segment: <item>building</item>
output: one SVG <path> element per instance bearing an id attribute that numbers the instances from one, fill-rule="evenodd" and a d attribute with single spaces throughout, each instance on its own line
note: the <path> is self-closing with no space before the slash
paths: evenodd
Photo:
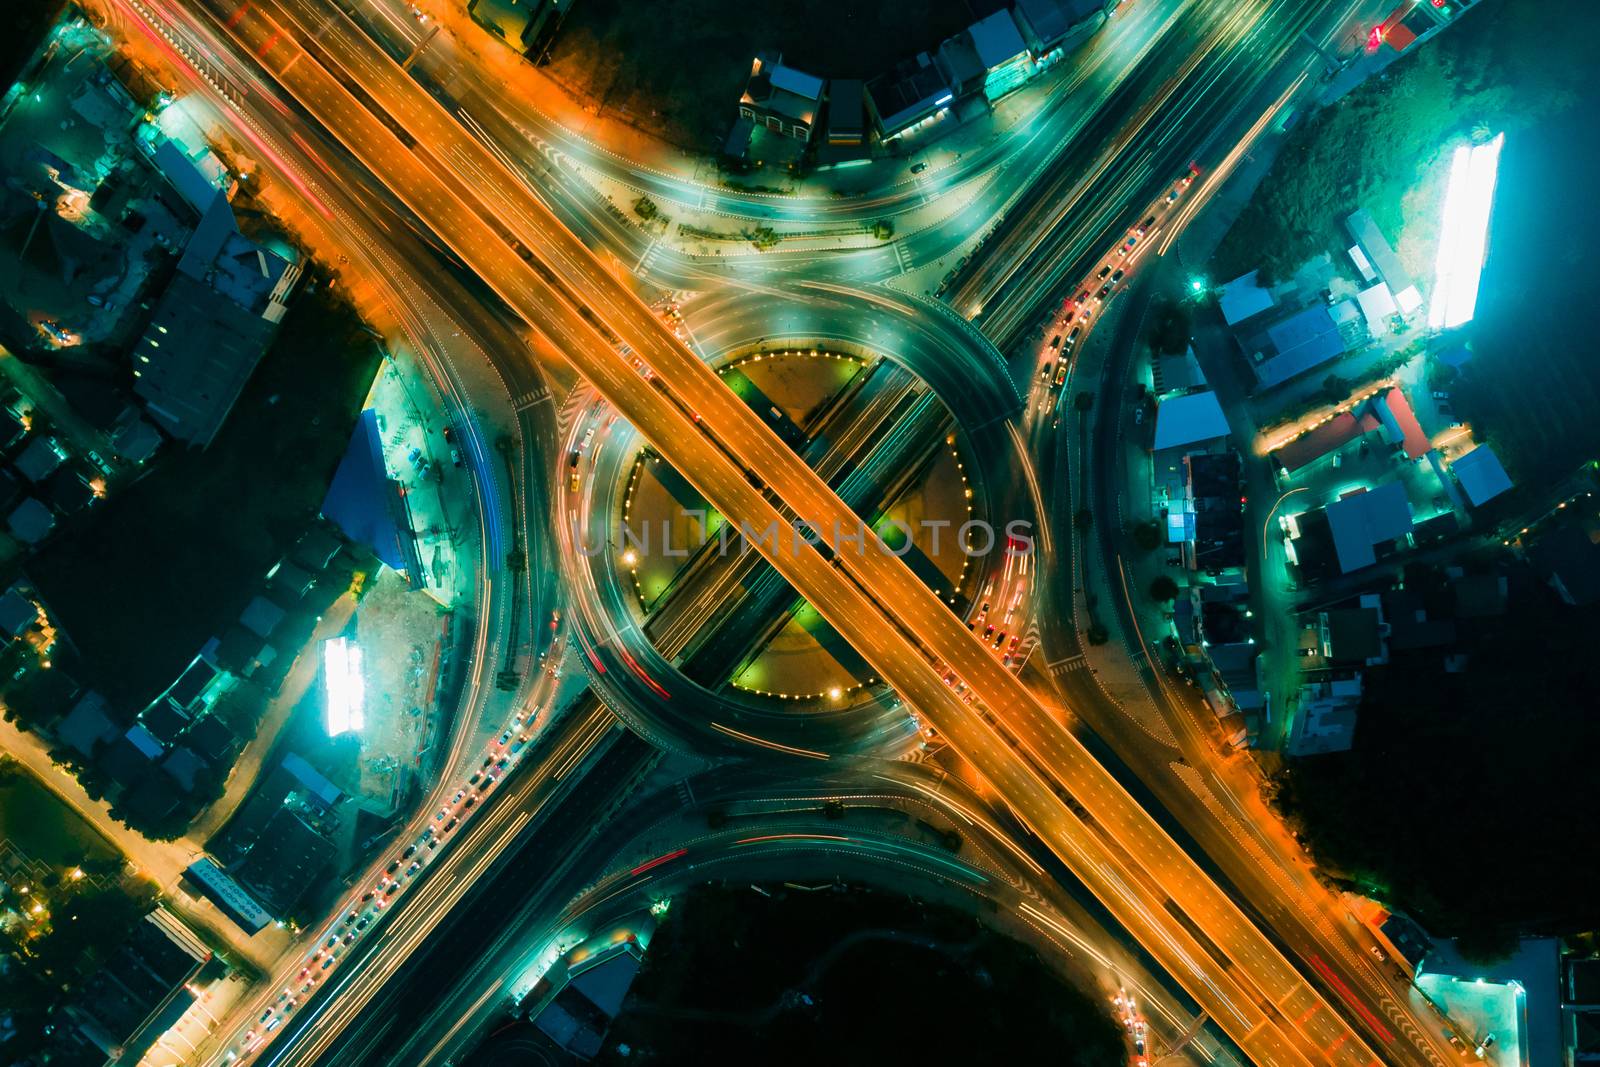
<path id="1" fill-rule="evenodd" d="M 1366 433 L 1379 428 L 1378 418 L 1364 411 L 1359 417 L 1351 412 L 1342 412 L 1295 439 L 1273 453 L 1273 458 L 1287 474 L 1293 475 Z"/>
<path id="2" fill-rule="evenodd" d="M 159 909 L 133 924 L 123 942 L 104 954 L 102 965 L 81 986 L 63 1012 L 71 1025 L 54 1027 L 52 1037 L 58 1053 L 50 1062 L 85 1062 L 73 1053 L 92 1055 L 95 1062 L 137 1064 L 165 1031 L 180 1019 L 196 998 L 189 985 L 210 957 L 210 951 L 175 920 Z"/>
<path id="3" fill-rule="evenodd" d="M 35 437 L 15 460 L 13 465 L 17 471 L 35 485 L 42 483 L 64 463 L 67 457 L 65 449 L 52 437 Z"/>
<path id="4" fill-rule="evenodd" d="M 53 729 L 56 738 L 85 758 L 93 758 L 101 746 L 112 742 L 117 736 L 117 728 L 111 717 L 108 702 L 98 692 L 90 691 L 83 694 L 73 708 Z"/>
<path id="5" fill-rule="evenodd" d="M 963 97 L 981 94 L 992 103 L 1022 85 L 1036 70 L 1033 58 L 1009 9 L 1002 8 L 942 43 L 936 58 L 955 94 Z"/>
<path id="6" fill-rule="evenodd" d="M 1412 528 L 1412 511 L 1403 486 L 1398 482 L 1390 482 L 1378 488 L 1352 493 L 1329 505 L 1325 510 L 1341 572 L 1350 573 L 1372 565 L 1380 558 L 1393 552 L 1400 541 L 1408 536 Z"/>
<path id="7" fill-rule="evenodd" d="M 752 62 L 750 75 L 739 103 L 739 114 L 756 125 L 807 143 L 812 137 L 821 107 L 826 83 L 822 79 L 782 64 L 780 53 L 761 53 Z"/>
<path id="8" fill-rule="evenodd" d="M 1328 308 L 1322 305 L 1313 305 L 1280 319 L 1242 343 L 1249 356 L 1259 389 L 1270 389 L 1324 364 L 1343 354 L 1345 347 L 1341 333 Z"/>
<path id="9" fill-rule="evenodd" d="M 338 853 L 337 846 L 316 827 L 302 810 L 292 804 L 278 808 L 237 869 L 240 882 L 253 890 L 268 909 L 281 916 L 291 915 L 310 889 L 318 884 Z"/>
<path id="10" fill-rule="evenodd" d="M 1052 52 L 1069 49 L 1088 37 L 1106 23 L 1104 0 L 1018 0 L 1013 10 L 1017 25 L 1036 59 L 1042 59 Z"/>
<path id="11" fill-rule="evenodd" d="M 1235 572 L 1244 566 L 1244 528 L 1241 461 L 1237 454 L 1227 451 L 1216 453 L 1190 453 L 1184 457 L 1185 487 L 1181 518 L 1184 562 L 1190 569 L 1214 575 Z M 1173 511 L 1169 510 L 1169 543 L 1174 539 Z"/>
<path id="12" fill-rule="evenodd" d="M 1367 281 L 1381 280 L 1387 287 L 1400 313 L 1408 316 L 1420 308 L 1422 303 L 1420 294 L 1398 257 L 1370 214 L 1363 208 L 1348 216 L 1345 221 L 1346 230 L 1355 243 L 1349 251 L 1352 261 Z"/>
<path id="13" fill-rule="evenodd" d="M 890 141 L 938 118 L 956 96 L 941 68 L 926 51 L 900 63 L 890 72 L 873 79 L 867 83 L 865 101 L 868 111 L 881 139 Z"/>
<path id="14" fill-rule="evenodd" d="M 1377 594 L 1363 594 L 1355 606 L 1338 607 L 1319 612 L 1317 616 L 1318 648 L 1322 662 L 1318 665 L 1332 668 L 1362 668 L 1387 663 L 1389 658 L 1387 639 L 1389 630 L 1384 614 L 1383 599 Z"/>
<path id="15" fill-rule="evenodd" d="M 8 642 L 23 635 L 40 620 L 40 613 L 37 605 L 14 586 L 0 595 L 0 639 Z"/>
<path id="16" fill-rule="evenodd" d="M 1384 282 L 1378 281 L 1357 293 L 1357 304 L 1370 332 L 1375 337 L 1391 331 L 1398 309 L 1392 293 Z"/>
<path id="17" fill-rule="evenodd" d="M 1372 401 L 1372 407 L 1383 429 L 1385 440 L 1402 451 L 1408 460 L 1417 460 L 1430 451 L 1431 445 L 1403 392 L 1396 386 L 1385 391 Z"/>
<path id="18" fill-rule="evenodd" d="M 827 143 L 832 146 L 864 146 L 866 139 L 866 124 L 863 82 L 855 79 L 836 79 L 831 82 L 828 95 Z"/>
<path id="19" fill-rule="evenodd" d="M 202 857 L 184 871 L 183 880 L 201 896 L 210 901 L 227 917 L 249 935 L 253 935 L 272 923 L 273 919 L 248 891 L 241 886 L 210 858 Z"/>
<path id="20" fill-rule="evenodd" d="M 383 563 L 408 575 L 421 575 L 421 564 L 408 508 L 399 483 L 388 473 L 375 411 L 370 408 L 361 412 L 348 449 L 330 484 L 320 513 L 355 543 L 367 546 Z M 304 537 L 290 557 L 311 571 L 321 570 L 337 550 L 339 543 L 324 531 L 314 531 Z"/>
<path id="21" fill-rule="evenodd" d="M 1276 302 L 1270 291 L 1260 283 L 1258 271 L 1252 271 L 1223 285 L 1218 294 L 1218 305 L 1226 323 L 1233 327 L 1274 307 Z"/>
<path id="22" fill-rule="evenodd" d="M 1478 1043 L 1475 1051 L 1479 1060 L 1537 1065 L 1562 1063 L 1560 940 L 1553 938 L 1523 937 L 1513 955 L 1494 963 L 1471 962 L 1461 957 L 1453 940 L 1436 939 L 1419 965 L 1413 982 L 1421 993 L 1451 1015 L 1486 1020 L 1486 1031 L 1461 1035 L 1465 1041 Z M 1490 1032 L 1509 1055 L 1503 1059 L 1498 1050 L 1486 1057 L 1482 1043 Z"/>
<path id="23" fill-rule="evenodd" d="M 7 519 L 8 529 L 16 539 L 26 545 L 35 545 L 43 541 L 55 527 L 55 517 L 48 507 L 32 496 L 23 498 L 11 512 Z"/>
<path id="24" fill-rule="evenodd" d="M 1301 687 L 1298 707 L 1286 749 L 1291 756 L 1303 756 L 1345 751 L 1352 746 L 1362 689 L 1360 675 L 1316 682 Z"/>
<path id="25" fill-rule="evenodd" d="M 179 260 L 178 271 L 157 305 L 147 329 L 134 348 L 135 391 L 152 419 L 173 438 L 203 448 L 214 438 L 271 341 L 285 311 L 287 298 L 302 271 L 290 249 L 259 244 L 240 233 L 226 197 L 219 192 L 212 200 Z"/>
<path id="26" fill-rule="evenodd" d="M 578 1059 L 589 1060 L 598 1055 L 611 1022 L 616 1017 L 639 970 L 653 927 L 647 922 L 639 929 L 621 929 L 591 938 L 558 959 L 529 992 L 524 1002 L 529 1020 L 550 1039 Z"/>
<path id="27" fill-rule="evenodd" d="M 1155 451 L 1186 447 L 1203 448 L 1224 440 L 1228 433 L 1228 424 L 1215 393 L 1208 390 L 1168 398 L 1162 401 L 1157 410 L 1154 444 Z"/>
<path id="28" fill-rule="evenodd" d="M 1152 392 L 1159 400 L 1174 394 L 1204 387 L 1208 384 L 1200 367 L 1192 347 L 1180 354 L 1156 353 L 1151 363 L 1152 383 Z"/>
<path id="29" fill-rule="evenodd" d="M 553 36 L 571 6 L 572 0 L 469 0 L 468 13 L 477 24 L 503 40 L 520 54 L 542 50 Z"/>
<path id="30" fill-rule="evenodd" d="M 1479 507 L 1512 488 L 1513 484 L 1494 451 L 1488 445 L 1481 445 L 1457 458 L 1451 465 L 1450 469 L 1473 507 Z"/>

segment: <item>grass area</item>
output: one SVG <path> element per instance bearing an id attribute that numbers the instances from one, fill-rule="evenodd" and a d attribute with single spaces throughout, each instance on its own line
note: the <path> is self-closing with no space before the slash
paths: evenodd
<path id="1" fill-rule="evenodd" d="M 737 102 L 757 50 L 782 51 L 786 63 L 822 77 L 870 77 L 888 70 L 897 60 L 934 46 L 987 11 L 985 6 L 954 0 L 860 0 L 846 5 L 826 0 L 796 0 L 783 4 L 755 4 L 733 0 L 684 0 L 668 5 L 628 3 L 623 0 L 588 0 L 574 6 L 557 35 L 550 59 L 550 72 L 579 93 L 694 152 L 715 150 L 737 116 Z"/>
<path id="2" fill-rule="evenodd" d="M 1083 1067 L 1106 1067 L 1127 1062 L 1121 1031 L 1099 1003 L 1064 983 L 1025 946 L 985 930 L 970 915 L 875 892 L 797 894 L 776 888 L 771 899 L 748 890 L 705 886 L 677 899 L 652 941 L 638 978 L 597 1062 L 771 1063 L 776 1049 L 782 1062 L 907 1063 L 919 1061 L 956 1063 L 1067 1062 Z"/>
<path id="3" fill-rule="evenodd" d="M 1567 607 L 1533 576 L 1523 572 L 1509 611 L 1462 645 L 1471 657 L 1463 673 L 1444 673 L 1440 655 L 1396 654 L 1389 665 L 1366 670 L 1364 696 L 1352 751 L 1297 760 L 1287 774 L 1281 800 L 1303 824 L 1319 863 L 1367 893 L 1412 912 L 1432 933 L 1465 937 L 1490 955 L 1516 932 L 1558 933 L 1592 930 L 1600 923 L 1600 868 L 1581 859 L 1585 814 L 1600 810 L 1600 778 L 1593 773 L 1593 754 L 1600 749 L 1600 720 L 1593 714 L 1595 677 L 1587 657 L 1600 639 L 1600 611 Z M 1441 573 L 1409 568 L 1405 583 L 1429 601 L 1450 601 L 1451 589 Z"/>
<path id="4" fill-rule="evenodd" d="M 21 69 L 65 6 L 65 0 L 10 0 L 7 4 L 7 18 L 8 32 L 0 41 L 0 94 L 13 83 Z"/>
<path id="5" fill-rule="evenodd" d="M 172 680 L 208 638 L 220 632 L 256 592 L 266 570 L 316 516 L 381 356 L 353 310 L 324 288 L 298 294 L 276 340 L 256 370 L 216 440 L 206 452 L 174 449 L 157 460 L 154 470 L 52 540 L 28 568 L 31 577 L 86 660 L 88 680 L 125 706 L 139 705 Z"/>
<path id="6" fill-rule="evenodd" d="M 1300 263 L 1325 249 L 1341 258 L 1349 243 L 1340 224 L 1349 211 L 1366 206 L 1387 235 L 1403 234 L 1397 248 L 1413 269 L 1424 265 L 1439 204 L 1446 151 L 1478 131 L 1507 131 L 1508 137 L 1576 104 L 1591 78 L 1593 49 L 1600 38 L 1600 6 L 1571 4 L 1556 12 L 1542 0 L 1499 0 L 1471 11 L 1460 22 L 1331 106 L 1309 117 L 1291 134 L 1275 164 L 1218 249 L 1211 269 L 1215 278 L 1229 279 L 1258 266 L 1274 279 L 1286 278 Z"/>
<path id="7" fill-rule="evenodd" d="M 91 868 L 115 870 L 121 861 L 120 853 L 28 772 L 8 757 L 0 756 L 0 840 L 8 841 L 30 858 L 56 868 L 69 868 L 87 864 Z"/>

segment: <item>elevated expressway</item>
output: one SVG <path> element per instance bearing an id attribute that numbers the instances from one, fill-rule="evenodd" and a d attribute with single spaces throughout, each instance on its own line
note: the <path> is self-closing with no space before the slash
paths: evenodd
<path id="1" fill-rule="evenodd" d="M 314 2 L 246 3 L 212 0 L 200 16 L 215 18 L 513 308 L 569 358 L 578 370 L 722 512 L 756 529 L 788 530 L 797 519 L 824 533 L 857 531 L 857 519 L 820 480 L 559 223 L 493 152 L 473 139 L 335 10 Z M 1252 1058 L 1262 1063 L 1377 1064 L 1373 1052 L 1166 833 L 916 577 L 869 533 L 842 551 L 825 553 L 802 537 L 755 538 L 758 548 L 806 599 L 1005 797 L 1015 812 Z"/>

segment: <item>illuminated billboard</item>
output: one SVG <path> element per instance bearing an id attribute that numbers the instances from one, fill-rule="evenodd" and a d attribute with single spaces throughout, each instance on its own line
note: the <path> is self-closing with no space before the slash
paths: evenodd
<path id="1" fill-rule="evenodd" d="M 365 688 L 360 647 L 341 635 L 323 643 L 323 671 L 326 701 L 326 724 L 329 737 L 359 731 L 364 727 L 364 706 Z"/>
<path id="2" fill-rule="evenodd" d="M 1443 213 L 1436 267 L 1436 278 L 1429 311 L 1429 325 L 1435 329 L 1450 329 L 1470 321 L 1474 316 L 1481 272 L 1486 254 L 1488 226 L 1503 134 L 1484 144 L 1458 147 L 1453 157 Z"/>

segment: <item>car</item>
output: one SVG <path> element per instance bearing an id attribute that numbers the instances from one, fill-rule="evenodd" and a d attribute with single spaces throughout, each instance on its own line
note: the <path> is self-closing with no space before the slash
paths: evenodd
<path id="1" fill-rule="evenodd" d="M 399 867 L 401 862 L 400 858 L 396 858 L 389 863 L 386 868 L 386 873 L 392 875 Z"/>
<path id="2" fill-rule="evenodd" d="M 454 804 L 459 804 L 465 795 L 465 790 L 458 790 L 451 803 Z"/>
<path id="3" fill-rule="evenodd" d="M 476 794 L 466 797 L 463 806 L 465 808 L 470 808 L 476 803 L 477 795 Z"/>
<path id="4" fill-rule="evenodd" d="M 1450 392 L 1436 390 L 1431 393 L 1433 399 L 1442 401 L 1450 399 Z"/>
<path id="5" fill-rule="evenodd" d="M 1070 324 L 1074 319 L 1076 314 L 1076 310 L 1068 310 L 1063 316 L 1061 321 L 1063 325 Z"/>
<path id="6" fill-rule="evenodd" d="M 331 956 L 323 961 L 321 968 L 323 970 L 329 969 L 335 961 L 334 957 Z"/>
<path id="7" fill-rule="evenodd" d="M 1107 264 L 1102 267 L 1096 274 L 1096 279 L 1104 279 L 1111 274 L 1113 269 L 1111 265 Z"/>
<path id="8" fill-rule="evenodd" d="M 1069 335 L 1067 341 L 1068 345 L 1070 346 L 1076 342 L 1082 332 L 1082 326 L 1074 328 Z"/>
<path id="9" fill-rule="evenodd" d="M 1144 418 L 1145 410 L 1142 406 L 1136 409 L 1134 421 L 1136 425 L 1142 424 Z"/>
<path id="10" fill-rule="evenodd" d="M 1054 387 L 1059 388 L 1063 385 L 1066 379 L 1069 368 L 1067 361 L 1063 360 L 1059 365 L 1053 383 Z"/>
<path id="11" fill-rule="evenodd" d="M 346 915 L 342 921 L 342 925 L 347 925 L 355 921 L 358 913 L 352 910 Z"/>
<path id="12" fill-rule="evenodd" d="M 417 852 L 417 846 L 413 844 L 406 847 L 401 856 L 402 859 L 409 859 Z"/>
<path id="13" fill-rule="evenodd" d="M 1041 379 L 1049 381 L 1053 367 L 1053 361 L 1047 359 L 1042 365 L 1041 374 Z"/>
<path id="14" fill-rule="evenodd" d="M 910 169 L 911 173 L 915 174 L 920 173 L 925 170 L 928 164 L 924 161 L 919 161 L 911 166 Z"/>
<path id="15" fill-rule="evenodd" d="M 1053 349 L 1059 348 L 1063 337 L 1058 333 L 1050 340 L 1049 347 Z"/>
<path id="16" fill-rule="evenodd" d="M 1155 222 L 1156 216 L 1150 215 L 1134 229 L 1137 236 L 1142 237 L 1146 235 Z"/>
<path id="17" fill-rule="evenodd" d="M 373 899 L 375 895 L 375 891 L 369 890 L 363 894 L 359 901 L 365 903 Z"/>
<path id="18" fill-rule="evenodd" d="M 371 924 L 371 916 L 367 916 L 360 919 L 356 925 L 355 929 L 358 933 Z"/>
<path id="19" fill-rule="evenodd" d="M 1095 296 L 1096 301 L 1103 303 L 1111 291 L 1112 285 L 1108 282 L 1098 290 Z"/>
<path id="20" fill-rule="evenodd" d="M 415 875 L 422 868 L 422 864 L 420 860 L 414 862 L 407 868 L 406 872 L 408 876 Z"/>
<path id="21" fill-rule="evenodd" d="M 1126 270 L 1118 269 L 1111 275 L 1110 282 L 1114 284 L 1120 281 L 1125 276 Z"/>
<path id="22" fill-rule="evenodd" d="M 452 427 L 446 425 L 443 429 L 442 433 L 444 440 L 448 443 L 455 443 L 455 436 Z"/>
<path id="23" fill-rule="evenodd" d="M 343 938 L 341 939 L 343 944 L 348 945 L 352 944 L 355 939 L 355 934 L 352 932 L 345 934 Z"/>
<path id="24" fill-rule="evenodd" d="M 449 453 L 453 466 L 459 468 L 464 466 L 464 460 L 458 448 L 453 446 L 449 448 Z"/>
<path id="25" fill-rule="evenodd" d="M 1173 189 L 1168 192 L 1165 198 L 1165 202 L 1168 204 L 1172 204 L 1179 198 L 1180 192 L 1178 189 Z"/>
<path id="26" fill-rule="evenodd" d="M 1075 303 L 1082 304 L 1087 300 L 1090 294 L 1090 289 L 1084 287 L 1074 298 Z"/>
<path id="27" fill-rule="evenodd" d="M 458 818 L 452 817 L 444 828 L 443 832 L 448 832 L 454 828 L 459 822 Z"/>
<path id="28" fill-rule="evenodd" d="M 333 935 L 327 938 L 324 944 L 324 948 L 332 949 L 336 945 L 338 940 L 337 935 Z"/>
<path id="29" fill-rule="evenodd" d="M 507 744 L 510 740 L 512 735 L 512 730 L 506 730 L 500 736 L 498 742 L 502 746 Z"/>
<path id="30" fill-rule="evenodd" d="M 263 1023 L 275 1015 L 275 1008 L 269 1006 L 260 1017 L 258 1021 Z"/>
<path id="31" fill-rule="evenodd" d="M 399 883 L 397 882 L 391 884 L 385 892 L 385 896 L 392 897 L 397 892 L 400 887 Z"/>
<path id="32" fill-rule="evenodd" d="M 1377 946 L 1369 946 L 1369 952 L 1380 962 L 1387 962 L 1387 955 Z"/>

